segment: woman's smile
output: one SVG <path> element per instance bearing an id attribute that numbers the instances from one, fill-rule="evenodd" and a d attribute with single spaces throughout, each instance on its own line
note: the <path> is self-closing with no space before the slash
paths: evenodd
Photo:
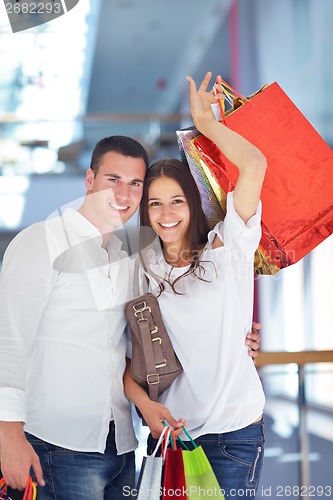
<path id="1" fill-rule="evenodd" d="M 177 225 L 181 223 L 181 221 L 177 221 L 179 222 L 173 222 L 165 223 L 159 222 L 158 224 L 164 229 L 172 229 L 177 226 Z"/>

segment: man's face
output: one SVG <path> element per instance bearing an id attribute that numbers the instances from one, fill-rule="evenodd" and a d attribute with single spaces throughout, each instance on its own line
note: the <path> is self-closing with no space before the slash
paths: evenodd
<path id="1" fill-rule="evenodd" d="M 92 210 L 91 218 L 94 224 L 105 232 L 112 231 L 117 227 L 122 225 L 132 217 L 138 208 L 141 200 L 146 167 L 144 160 L 140 158 L 127 157 L 115 152 L 108 152 L 103 157 L 95 178 L 92 170 L 88 169 L 86 176 L 86 184 L 89 194 L 90 205 Z"/>

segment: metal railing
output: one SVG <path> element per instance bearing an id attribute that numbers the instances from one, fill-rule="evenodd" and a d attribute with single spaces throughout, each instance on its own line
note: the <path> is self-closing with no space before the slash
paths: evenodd
<path id="1" fill-rule="evenodd" d="M 309 492 L 311 478 L 309 458 L 310 446 L 306 423 L 305 367 L 306 364 L 333 362 L 333 350 L 323 351 L 310 351 L 288 352 L 260 352 L 256 360 L 256 365 L 258 368 L 270 365 L 281 365 L 293 363 L 297 365 L 298 383 L 298 394 L 297 401 L 299 421 L 298 436 L 298 449 L 300 457 L 299 480 L 300 491 Z M 311 498 L 302 494 L 299 498 Z"/>

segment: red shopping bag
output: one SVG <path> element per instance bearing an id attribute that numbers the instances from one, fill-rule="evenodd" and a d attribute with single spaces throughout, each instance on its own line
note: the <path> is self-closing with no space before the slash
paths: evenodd
<path id="1" fill-rule="evenodd" d="M 333 151 L 276 82 L 265 87 L 247 100 L 237 99 L 237 108 L 226 113 L 225 120 L 226 125 L 239 133 L 259 148 L 266 156 L 268 164 L 261 197 L 263 203 L 262 226 L 262 238 L 258 249 L 264 262 L 264 269 L 256 271 L 271 275 L 300 260 L 333 232 Z M 192 164 L 192 168 L 201 168 L 201 174 L 210 185 L 222 208 L 226 193 L 234 189 L 238 175 L 238 170 L 218 149 L 213 143 L 199 133 L 191 131 L 192 138 L 185 154 Z M 184 144 L 184 130 L 176 133 Z"/>
<path id="2" fill-rule="evenodd" d="M 187 499 L 185 475 L 182 451 L 182 449 L 177 447 L 175 438 L 173 432 L 171 432 L 172 446 L 171 448 L 167 448 L 165 452 L 165 457 L 163 478 L 162 487 L 162 499 L 167 500 L 176 498 L 183 499 Z"/>

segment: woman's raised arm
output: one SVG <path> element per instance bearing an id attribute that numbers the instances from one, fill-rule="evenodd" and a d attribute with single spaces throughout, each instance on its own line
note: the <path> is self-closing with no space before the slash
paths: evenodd
<path id="1" fill-rule="evenodd" d="M 216 144 L 216 145 L 223 153 L 239 170 L 239 176 L 235 187 L 234 196 L 234 202 L 236 211 L 245 223 L 253 216 L 257 208 L 267 165 L 266 159 L 259 149 L 239 134 L 226 126 L 222 123 L 215 120 L 212 110 L 211 105 L 219 99 L 223 98 L 223 90 L 221 84 L 221 77 L 217 76 L 215 85 L 216 91 L 216 96 L 213 89 L 209 91 L 207 89 L 211 79 L 212 73 L 208 71 L 198 90 L 194 81 L 190 76 L 187 77 L 190 87 L 190 100 L 191 112 L 195 126 L 200 132 Z"/>

